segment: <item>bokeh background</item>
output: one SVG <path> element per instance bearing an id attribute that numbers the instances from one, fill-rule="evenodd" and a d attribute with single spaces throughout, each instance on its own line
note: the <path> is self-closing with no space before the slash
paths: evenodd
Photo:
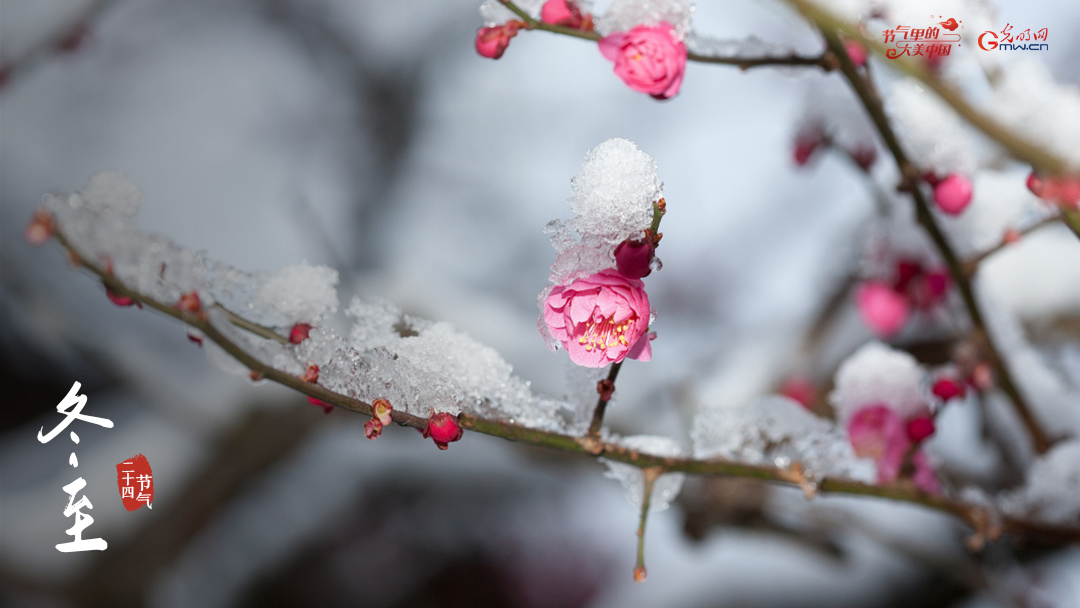
<path id="1" fill-rule="evenodd" d="M 690 64 L 680 96 L 663 104 L 625 88 L 592 44 L 539 32 L 519 35 L 497 63 L 481 58 L 473 50 L 478 0 L 36 0 L 0 1 L 0 55 L 5 63 L 30 55 L 0 88 L 0 373 L 0 604 L 15 606 L 961 606 L 1080 606 L 1080 550 L 998 546 L 972 557 L 958 523 L 916 508 L 853 498 L 817 498 L 750 482 L 689 480 L 679 502 L 651 518 L 646 545 L 649 579 L 632 583 L 637 514 L 599 463 L 470 434 L 443 453 L 408 429 L 392 428 L 376 443 L 363 438 L 361 418 L 339 411 L 326 415 L 286 388 L 248 383 L 218 370 L 170 318 L 110 305 L 99 283 L 69 269 L 57 248 L 28 246 L 20 234 L 44 192 L 77 190 L 99 169 L 120 169 L 146 193 L 140 225 L 241 268 L 266 271 L 305 260 L 342 270 L 341 296 L 386 297 L 412 314 L 452 323 L 500 352 L 537 391 L 564 396 L 572 385 L 564 355 L 551 355 L 536 332 L 536 302 L 554 255 L 541 228 L 553 218 L 569 218 L 569 183 L 588 149 L 613 136 L 625 137 L 656 158 L 666 190 L 662 270 L 646 281 L 659 316 L 653 362 L 626 364 L 609 420 L 618 432 L 668 435 L 686 445 L 690 417 L 704 403 L 745 403 L 796 371 L 822 375 L 869 335 L 846 310 L 837 322 L 845 335 L 811 363 L 794 356 L 818 312 L 858 263 L 875 204 L 863 178 L 835 154 L 800 172 L 791 160 L 791 146 L 811 91 L 844 88 L 838 77 L 813 70 L 751 70 Z M 756 36 L 810 53 L 820 48 L 816 36 L 785 4 L 769 1 L 698 2 L 697 30 L 722 37 Z M 1080 83 L 1080 10 L 1073 1 L 997 1 L 999 21 L 1051 27 L 1051 50 L 1039 56 L 1060 82 Z M 62 516 L 75 449 L 95 521 L 84 535 L 108 540 L 105 553 L 62 554 L 53 549 L 72 522 Z M 90 397 L 86 413 L 113 419 L 112 430 L 76 424 L 82 443 L 37 443 L 36 431 L 56 424 L 55 406 L 76 380 Z M 155 508 L 126 513 L 117 496 L 113 465 L 140 452 L 148 457 L 155 473 Z M 961 416 L 950 439 L 959 462 L 972 417 Z M 1080 353 L 1061 346 L 1060 331 L 1052 342 L 1070 363 L 1075 387 Z M 88 28 L 56 48 L 56 36 L 82 21 Z M 887 183 L 894 168 L 879 160 L 876 175 Z M 1080 260 L 1080 249 L 1067 247 L 1061 266 Z M 1050 241 L 1068 234 L 1046 228 Z"/>

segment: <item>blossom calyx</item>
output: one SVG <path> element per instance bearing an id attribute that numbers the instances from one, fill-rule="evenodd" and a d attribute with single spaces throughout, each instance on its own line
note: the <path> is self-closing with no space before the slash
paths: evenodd
<path id="1" fill-rule="evenodd" d="M 648 325 L 651 312 L 648 297 L 640 280 L 624 276 L 615 269 L 606 269 L 568 284 L 554 287 L 543 304 L 543 320 L 552 337 L 567 349 L 571 362 L 586 367 L 601 367 L 621 361 L 627 357 L 644 361 L 651 360 L 651 349 Z"/>
<path id="2" fill-rule="evenodd" d="M 457 421 L 457 417 L 445 412 L 438 412 L 433 414 L 429 417 L 427 425 L 422 432 L 425 438 L 432 438 L 437 447 L 441 450 L 448 450 L 448 444 L 460 440 L 463 435 L 463 430 Z"/>
<path id="3" fill-rule="evenodd" d="M 319 366 L 312 364 L 307 367 L 302 378 L 303 382 L 313 383 L 317 383 L 319 376 Z"/>
<path id="4" fill-rule="evenodd" d="M 334 406 L 309 395 L 307 399 L 309 403 L 314 406 L 322 407 L 325 414 L 329 414 L 333 410 Z"/>
<path id="5" fill-rule="evenodd" d="M 498 59 L 502 56 L 509 44 L 511 38 L 517 35 L 518 31 L 528 25 L 524 21 L 512 20 L 500 25 L 489 27 L 483 27 L 478 30 L 475 42 L 476 50 L 481 56 L 493 59 Z"/>
<path id="6" fill-rule="evenodd" d="M 605 58 L 614 62 L 614 72 L 631 89 L 648 94 L 657 99 L 669 99 L 677 94 L 682 83 L 687 57 L 686 45 L 676 37 L 673 25 L 662 21 L 659 25 L 650 27 L 640 25 L 626 32 L 616 32 L 599 40 L 599 49 Z"/>

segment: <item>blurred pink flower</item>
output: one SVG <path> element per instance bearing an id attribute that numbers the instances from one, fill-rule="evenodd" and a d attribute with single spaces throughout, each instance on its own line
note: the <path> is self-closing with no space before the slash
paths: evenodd
<path id="1" fill-rule="evenodd" d="M 910 444 L 904 422 L 896 412 L 883 404 L 872 404 L 864 407 L 856 411 L 849 420 L 847 428 L 849 439 L 857 456 L 865 458 L 873 458 L 877 464 L 878 472 L 877 479 L 878 483 L 889 483 L 897 478 Z"/>
<path id="2" fill-rule="evenodd" d="M 586 367 L 603 367 L 610 363 L 620 362 L 627 357 L 644 361 L 651 360 L 651 347 L 647 333 L 650 313 L 649 299 L 640 280 L 624 276 L 614 269 L 606 269 L 590 276 L 576 280 L 568 285 L 555 287 L 545 300 L 543 318 L 551 335 L 567 349 L 571 362 Z"/>
<path id="3" fill-rule="evenodd" d="M 482 56 L 493 59 L 498 59 L 502 56 L 510 41 L 526 24 L 521 21 L 513 20 L 504 24 L 491 27 L 483 27 L 478 30 L 475 43 L 477 52 Z"/>
<path id="4" fill-rule="evenodd" d="M 687 50 L 685 44 L 676 38 L 673 27 L 666 21 L 656 27 L 638 26 L 626 32 L 617 32 L 599 40 L 599 48 L 604 57 L 615 63 L 614 72 L 633 90 L 649 94 L 658 99 L 668 99 L 677 94 L 681 85 L 687 59 Z"/>
<path id="5" fill-rule="evenodd" d="M 577 3 L 571 0 L 548 0 L 541 9 L 541 20 L 546 23 L 563 26 L 575 29 L 583 29 L 591 31 L 592 27 L 592 19 L 590 15 L 583 15 Z"/>
<path id="6" fill-rule="evenodd" d="M 1040 198 L 1056 204 L 1067 209 L 1078 209 L 1080 204 L 1080 178 L 1074 177 L 1041 177 L 1033 170 L 1029 175 L 1026 182 L 1027 186 L 1031 192 Z"/>
<path id="7" fill-rule="evenodd" d="M 867 58 L 867 50 L 859 43 L 853 40 L 847 40 L 844 44 L 845 51 L 849 56 L 852 61 L 857 67 L 861 67 L 865 66 Z"/>
<path id="8" fill-rule="evenodd" d="M 972 196 L 972 185 L 969 179 L 962 175 L 953 173 L 949 175 L 935 185 L 933 191 L 935 203 L 945 213 L 951 215 L 959 215 L 970 203 Z"/>
<path id="9" fill-rule="evenodd" d="M 860 314 L 865 323 L 879 336 L 886 337 L 896 334 L 905 324 L 909 315 L 909 307 L 906 299 L 884 283 L 877 281 L 867 281 L 858 288 L 856 295 L 856 304 Z"/>

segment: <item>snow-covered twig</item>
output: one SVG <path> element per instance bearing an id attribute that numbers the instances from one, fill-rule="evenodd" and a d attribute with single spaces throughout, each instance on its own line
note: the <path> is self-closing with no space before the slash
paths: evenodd
<path id="1" fill-rule="evenodd" d="M 736 66 L 744 70 L 756 67 L 770 66 L 819 67 L 826 70 L 835 69 L 835 58 L 828 51 L 816 56 L 802 56 L 794 53 L 772 56 L 743 56 L 702 52 L 689 52 L 686 59 L 690 61 Z M 546 23 L 533 17 L 511 0 L 498 0 L 522 20 L 528 29 L 536 29 L 598 42 L 602 37 L 599 33 Z"/>
<path id="2" fill-rule="evenodd" d="M 462 412 L 457 420 L 463 429 L 522 443 L 597 456 L 660 474 L 679 472 L 699 475 L 753 478 L 795 486 L 806 486 L 807 480 L 796 463 L 783 467 L 752 464 L 720 458 L 694 458 L 661 456 L 630 448 L 617 442 L 586 436 L 582 437 L 530 427 L 507 421 Z M 273 381 L 329 404 L 369 416 L 373 413 L 371 404 L 334 391 L 266 364 L 216 327 L 204 312 L 184 309 L 142 293 L 112 274 L 104 266 L 82 257 L 65 234 L 62 227 L 56 227 L 56 240 L 66 249 L 73 264 L 91 272 L 115 298 L 126 298 L 179 320 L 196 329 L 259 377 Z M 971 526 L 980 542 L 994 539 L 1005 533 L 1044 538 L 1057 542 L 1080 542 L 1080 528 L 1047 524 L 1002 514 L 990 508 L 920 491 L 908 481 L 877 485 L 839 477 L 822 477 L 813 483 L 816 492 L 871 496 L 917 504 L 959 517 Z M 428 419 L 396 409 L 391 414 L 394 423 L 420 429 L 428 427 Z"/>

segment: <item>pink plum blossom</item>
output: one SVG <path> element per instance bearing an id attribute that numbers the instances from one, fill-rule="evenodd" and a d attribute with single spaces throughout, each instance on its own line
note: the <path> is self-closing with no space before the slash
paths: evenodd
<path id="1" fill-rule="evenodd" d="M 543 308 L 543 319 L 551 335 L 567 349 L 571 362 L 586 367 L 603 367 L 611 363 L 621 362 L 626 357 L 646 361 L 651 360 L 651 347 L 647 333 L 650 314 L 649 300 L 640 280 L 624 276 L 615 269 L 606 269 L 590 276 L 578 279 L 567 285 L 555 287 L 546 298 Z"/>
<path id="2" fill-rule="evenodd" d="M 958 174 L 951 174 L 935 185 L 933 190 L 935 204 L 945 213 L 951 215 L 959 215 L 970 203 L 972 196 L 972 184 L 966 177 Z"/>
<path id="3" fill-rule="evenodd" d="M 884 283 L 877 281 L 867 281 L 860 286 L 856 294 L 856 304 L 860 314 L 865 323 L 879 336 L 886 337 L 896 334 L 905 324 L 909 316 L 909 307 L 906 299 Z"/>
<path id="4" fill-rule="evenodd" d="M 615 63 L 614 72 L 631 89 L 648 94 L 658 99 L 667 99 L 676 95 L 681 85 L 687 59 L 686 45 L 676 37 L 673 27 L 668 22 L 662 22 L 658 25 L 651 27 L 640 25 L 626 32 L 617 32 L 599 40 L 599 48 L 604 57 Z"/>
<path id="5" fill-rule="evenodd" d="M 477 52 L 482 56 L 493 59 L 499 59 L 509 45 L 510 39 L 517 35 L 518 31 L 526 25 L 523 21 L 512 20 L 504 24 L 491 27 L 483 27 L 478 30 L 475 43 Z"/>

